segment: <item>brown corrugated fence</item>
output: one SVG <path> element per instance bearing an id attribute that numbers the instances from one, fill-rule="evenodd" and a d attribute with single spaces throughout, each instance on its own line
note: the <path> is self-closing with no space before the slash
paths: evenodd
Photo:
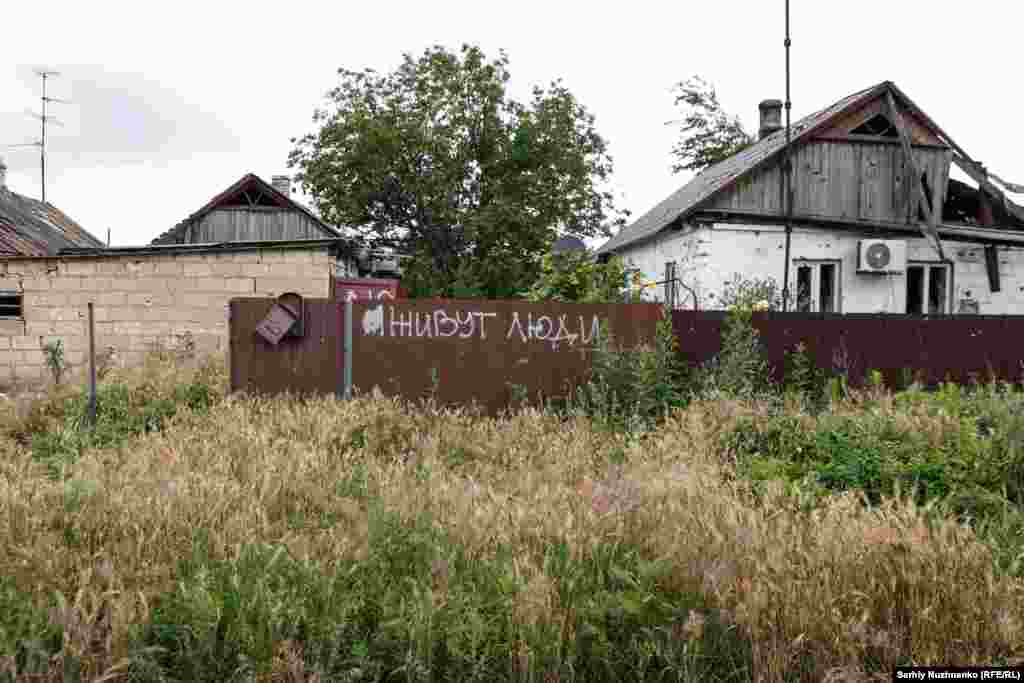
<path id="1" fill-rule="evenodd" d="M 353 303 L 353 385 L 362 392 L 377 386 L 385 394 L 417 399 L 433 394 L 440 404 L 466 404 L 474 400 L 493 414 L 521 392 L 552 397 L 564 395 L 567 385 L 581 381 L 589 367 L 589 349 L 601 324 L 605 322 L 617 340 L 627 345 L 651 340 L 662 309 L 656 304 L 594 305 L 473 300 L 402 300 Z M 910 374 L 930 384 L 946 380 L 964 383 L 994 375 L 1005 380 L 1020 382 L 1024 371 L 1024 316 L 932 316 L 778 313 L 754 313 L 753 324 L 760 331 L 774 380 L 781 380 L 787 354 L 803 341 L 819 368 L 846 374 L 857 385 L 871 368 L 881 371 L 888 386 L 900 386 Z M 302 338 L 287 337 L 274 347 L 254 332 L 275 301 L 267 298 L 244 298 L 231 301 L 231 389 L 259 393 L 331 394 L 341 391 L 343 303 L 328 299 L 305 300 L 305 334 Z M 682 357 L 691 365 L 703 363 L 719 352 L 725 311 L 673 311 L 672 321 Z"/>

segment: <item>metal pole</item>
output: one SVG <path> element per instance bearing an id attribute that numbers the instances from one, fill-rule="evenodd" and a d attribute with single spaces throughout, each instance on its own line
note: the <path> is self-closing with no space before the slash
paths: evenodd
<path id="1" fill-rule="evenodd" d="M 42 130 L 41 135 L 41 173 L 42 195 L 42 202 L 46 204 L 46 195 L 45 188 L 46 184 L 45 167 L 46 124 L 46 73 L 42 73 L 42 109 L 41 126 Z"/>
<path id="2" fill-rule="evenodd" d="M 88 309 L 89 341 L 89 388 L 88 419 L 90 426 L 94 426 L 96 422 L 97 412 L 96 381 L 95 346 L 94 321 L 94 307 L 93 302 L 88 302 Z"/>
<path id="3" fill-rule="evenodd" d="M 344 336 L 343 345 L 344 357 L 343 380 L 343 398 L 347 400 L 351 398 L 352 390 L 352 353 L 353 349 L 352 338 L 352 308 L 353 304 L 351 299 L 347 299 L 345 303 Z"/>
<path id="4" fill-rule="evenodd" d="M 783 159 L 785 198 L 785 261 L 783 291 L 783 311 L 788 311 L 789 293 L 789 282 L 792 218 L 792 195 L 791 182 L 792 178 L 790 149 L 791 139 L 791 124 L 790 120 L 791 112 L 790 83 L 790 21 L 789 0 L 785 0 L 785 62 L 786 96 L 785 106 L 786 124 L 786 139 Z"/>

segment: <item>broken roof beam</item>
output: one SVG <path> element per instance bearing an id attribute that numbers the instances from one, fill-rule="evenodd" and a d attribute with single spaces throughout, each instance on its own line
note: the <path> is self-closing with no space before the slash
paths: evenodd
<path id="1" fill-rule="evenodd" d="M 915 216 L 915 208 L 919 207 L 924 216 L 924 221 L 920 222 L 920 226 L 925 237 L 929 239 L 943 261 L 945 258 L 937 229 L 938 216 L 941 211 L 941 206 L 934 207 L 930 206 L 922 185 L 922 174 L 918 167 L 914 158 L 910 140 L 901 114 L 898 110 L 891 91 L 887 91 L 886 97 L 892 120 L 896 128 L 906 160 L 906 168 L 910 173 L 909 184 L 914 192 L 914 198 L 911 202 L 910 211 L 910 216 Z"/>
<path id="2" fill-rule="evenodd" d="M 979 184 L 979 190 L 989 195 L 998 201 L 1001 207 L 1009 214 L 1018 220 L 1024 221 L 1024 208 L 1010 201 L 1000 189 L 989 180 L 987 171 L 980 163 L 976 162 L 965 155 L 954 155 L 953 162 L 960 168 L 973 180 Z"/>

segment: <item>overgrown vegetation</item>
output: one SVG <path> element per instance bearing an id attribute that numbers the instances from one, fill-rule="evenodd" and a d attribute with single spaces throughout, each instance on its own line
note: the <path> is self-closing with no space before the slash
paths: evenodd
<path id="1" fill-rule="evenodd" d="M 224 369 L 219 363 L 186 366 L 166 353 L 136 371 L 110 371 L 95 433 L 56 469 L 37 439 L 71 429 L 83 406 L 75 389 L 65 384 L 24 414 L 6 416 L 0 449 L 0 680 L 261 681 L 365 680 L 598 681 L 607 680 L 864 681 L 890 677 L 893 666 L 932 663 L 1001 665 L 1024 653 L 1024 522 L 1024 394 L 1004 385 L 890 393 L 880 384 L 830 393 L 805 353 L 793 356 L 789 390 L 756 384 L 758 345 L 741 344 L 733 359 L 691 371 L 679 367 L 667 319 L 649 346 L 625 351 L 603 334 L 590 381 L 561 412 L 525 407 L 499 419 L 359 394 L 353 400 L 223 397 Z M 749 308 L 736 306 L 729 321 L 736 339 L 749 340 Z"/>

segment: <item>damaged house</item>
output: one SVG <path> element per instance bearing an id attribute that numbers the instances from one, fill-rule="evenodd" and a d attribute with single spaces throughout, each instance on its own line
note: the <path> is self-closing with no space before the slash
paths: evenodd
<path id="1" fill-rule="evenodd" d="M 725 284 L 738 272 L 747 278 L 773 278 L 781 290 L 784 263 L 789 272 L 792 310 L 811 312 L 929 314 L 1024 314 L 1024 209 L 1006 196 L 1024 189 L 1002 180 L 975 161 L 893 83 L 887 81 L 853 94 L 793 124 L 788 151 L 779 100 L 761 102 L 759 139 L 746 149 L 710 167 L 600 247 L 599 256 L 619 255 L 649 280 L 675 282 L 657 291 L 678 307 L 714 309 Z M 787 213 L 792 230 L 788 264 L 785 252 Z M 970 183 L 950 178 L 951 165 L 961 170 Z M 787 156 L 791 173 L 784 173 Z"/>

